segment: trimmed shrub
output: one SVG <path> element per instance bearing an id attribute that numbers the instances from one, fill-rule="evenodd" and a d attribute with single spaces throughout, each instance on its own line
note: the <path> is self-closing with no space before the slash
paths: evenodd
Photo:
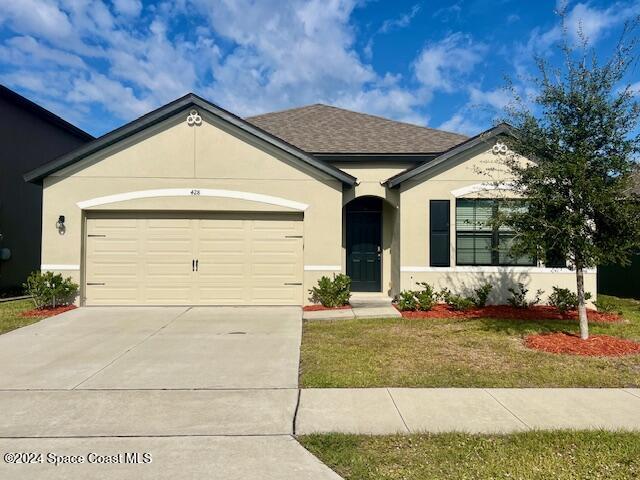
<path id="1" fill-rule="evenodd" d="M 449 289 L 444 288 L 440 291 L 439 296 L 452 310 L 459 311 L 469 310 L 475 306 L 474 300 L 472 298 L 463 296 L 458 294 L 452 294 Z"/>
<path id="2" fill-rule="evenodd" d="M 599 300 L 592 302 L 596 307 L 598 311 L 608 313 L 616 313 L 622 316 L 623 312 L 619 308 L 617 304 L 607 299 L 600 298 Z"/>
<path id="3" fill-rule="evenodd" d="M 486 283 L 478 288 L 474 289 L 474 293 L 472 299 L 475 306 L 479 308 L 486 306 L 489 295 L 494 287 L 490 284 Z"/>
<path id="4" fill-rule="evenodd" d="M 578 307 L 578 295 L 566 288 L 561 288 L 554 286 L 553 289 L 553 293 L 549 297 L 549 304 L 557 308 L 560 313 L 565 313 L 571 310 L 576 310 Z M 590 292 L 585 292 L 585 300 L 589 300 L 592 296 Z"/>
<path id="5" fill-rule="evenodd" d="M 425 282 L 417 283 L 423 287 L 421 290 L 415 292 L 415 297 L 417 301 L 417 306 L 418 310 L 425 311 L 429 311 L 434 307 L 437 302 L 438 298 L 437 294 L 431 285 Z"/>
<path id="6" fill-rule="evenodd" d="M 536 295 L 532 301 L 527 300 L 527 295 L 529 290 L 525 287 L 523 283 L 518 283 L 517 288 L 511 287 L 507 289 L 511 294 L 510 298 L 508 298 L 508 303 L 512 306 L 518 308 L 524 308 L 524 309 L 532 307 L 540 303 L 542 294 L 545 292 L 540 289 L 536 291 Z"/>
<path id="7" fill-rule="evenodd" d="M 37 308 L 56 307 L 62 305 L 67 305 L 73 301 L 78 291 L 79 286 L 72 281 L 71 277 L 63 278 L 61 274 L 55 274 L 49 271 L 45 272 L 35 271 L 29 275 L 25 284 L 23 285 L 27 294 L 31 296 Z"/>
<path id="8" fill-rule="evenodd" d="M 310 299 L 314 303 L 319 303 L 325 307 L 336 307 L 348 305 L 351 294 L 351 278 L 344 274 L 334 275 L 332 279 L 326 276 L 320 278 L 317 286 L 308 291 L 311 295 Z"/>
<path id="9" fill-rule="evenodd" d="M 398 296 L 396 304 L 399 310 L 404 311 L 413 311 L 417 310 L 418 306 L 418 302 L 415 295 L 415 292 L 410 290 L 406 290 L 400 292 Z"/>

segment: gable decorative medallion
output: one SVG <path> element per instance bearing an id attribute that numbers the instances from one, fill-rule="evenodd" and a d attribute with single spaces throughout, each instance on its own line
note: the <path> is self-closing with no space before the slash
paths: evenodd
<path id="1" fill-rule="evenodd" d="M 502 157 L 508 155 L 512 153 L 506 145 L 499 140 L 498 140 L 492 148 L 491 146 L 491 151 L 494 155 L 498 155 Z"/>
<path id="2" fill-rule="evenodd" d="M 200 126 L 202 123 L 202 119 L 197 110 L 193 109 L 192 109 L 187 117 L 187 124 L 190 126 Z"/>

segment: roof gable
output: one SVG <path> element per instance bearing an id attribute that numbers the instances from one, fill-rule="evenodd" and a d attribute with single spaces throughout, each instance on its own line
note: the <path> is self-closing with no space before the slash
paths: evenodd
<path id="1" fill-rule="evenodd" d="M 439 165 L 443 165 L 453 160 L 460 154 L 492 138 L 501 134 L 511 134 L 512 130 L 511 126 L 505 123 L 502 123 L 475 136 L 456 146 L 436 157 L 415 167 L 405 171 L 388 179 L 385 183 L 390 189 L 398 186 L 402 183 L 430 170 Z"/>
<path id="2" fill-rule="evenodd" d="M 199 108 L 220 119 L 270 144 L 291 155 L 296 159 L 321 171 L 335 178 L 348 185 L 355 185 L 355 178 L 301 150 L 296 147 L 249 123 L 237 116 L 209 102 L 194 94 L 190 93 L 131 122 L 98 138 L 93 141 L 34 170 L 24 175 L 25 181 L 39 183 L 47 176 L 79 161 L 88 156 L 123 140 L 165 120 L 178 113 L 194 107 Z"/>
<path id="3" fill-rule="evenodd" d="M 249 117 L 246 120 L 305 151 L 320 154 L 419 154 L 443 152 L 466 140 L 467 136 L 396 121 L 377 116 L 356 112 L 321 104 L 313 105 Z"/>

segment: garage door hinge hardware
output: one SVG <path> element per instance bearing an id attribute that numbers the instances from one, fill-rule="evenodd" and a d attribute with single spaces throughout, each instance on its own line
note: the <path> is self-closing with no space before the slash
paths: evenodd
<path id="1" fill-rule="evenodd" d="M 289 283 L 285 282 L 284 285 L 302 285 L 302 283 L 301 282 L 297 283 L 293 282 L 294 283 Z"/>
<path id="2" fill-rule="evenodd" d="M 285 236 L 285 238 L 303 238 L 303 236 L 301 235 L 289 235 Z"/>
<path id="3" fill-rule="evenodd" d="M 102 234 L 88 234 L 88 237 L 106 237 L 106 235 Z"/>
<path id="4" fill-rule="evenodd" d="M 106 285 L 105 283 L 95 282 L 87 282 L 86 286 L 102 286 Z"/>

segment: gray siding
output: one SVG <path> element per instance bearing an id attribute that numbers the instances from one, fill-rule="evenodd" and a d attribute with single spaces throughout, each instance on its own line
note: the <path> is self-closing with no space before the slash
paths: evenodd
<path id="1" fill-rule="evenodd" d="M 18 286 L 22 284 L 30 271 L 40 268 L 41 238 L 41 217 L 42 191 L 41 186 L 24 182 L 23 174 L 85 143 L 87 139 L 49 121 L 34 111 L 0 96 L 0 232 L 3 238 L 0 242 L 0 246 L 11 249 L 11 259 L 7 261 L 0 261 L 0 288 Z"/>

